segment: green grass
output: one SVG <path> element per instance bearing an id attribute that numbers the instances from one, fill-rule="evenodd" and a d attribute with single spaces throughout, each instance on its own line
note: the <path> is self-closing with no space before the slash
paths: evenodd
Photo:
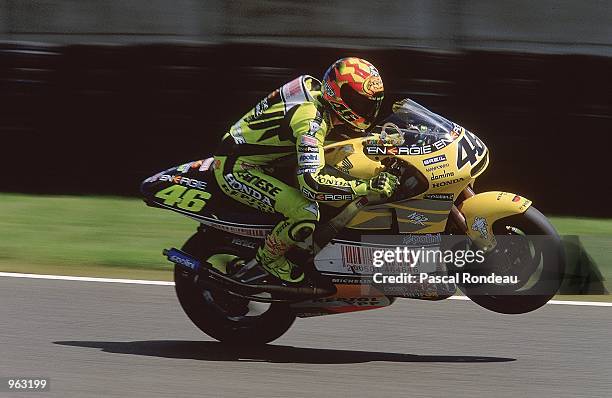
<path id="1" fill-rule="evenodd" d="M 612 287 L 612 248 L 612 219 L 606 219 L 578 218 L 562 217 L 550 217 L 551 221 L 561 235 L 574 235 L 578 236 L 584 249 L 593 260 L 605 279 L 609 291 Z"/>
<path id="2" fill-rule="evenodd" d="M 0 194 L 0 270 L 11 272 L 42 273 L 128 277 L 150 277 L 156 279 L 171 279 L 171 266 L 160 253 L 164 247 L 179 246 L 195 231 L 197 223 L 167 211 L 149 208 L 139 199 L 95 197 L 36 196 L 16 194 Z"/>
<path id="3" fill-rule="evenodd" d="M 93 276 L 105 276 L 168 280 L 172 278 L 170 265 L 161 254 L 161 249 L 173 246 L 178 247 L 195 231 L 197 223 L 175 213 L 147 207 L 140 199 L 103 197 L 43 196 L 16 194 L 0 194 L 0 271 Z M 612 219 L 552 217 L 552 222 L 562 235 L 578 235 L 587 251 L 594 259 L 608 280 L 612 280 Z"/>
<path id="4" fill-rule="evenodd" d="M 612 237 L 612 219 L 576 218 L 578 217 L 550 217 L 550 219 L 559 233 L 565 235 L 592 236 L 596 235 Z"/>

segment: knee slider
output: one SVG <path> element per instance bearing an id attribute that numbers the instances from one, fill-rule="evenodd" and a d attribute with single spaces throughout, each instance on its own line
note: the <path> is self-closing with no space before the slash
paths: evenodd
<path id="1" fill-rule="evenodd" d="M 301 221 L 291 226 L 288 232 L 290 238 L 297 242 L 303 242 L 313 233 L 316 226 L 314 222 L 310 221 Z"/>

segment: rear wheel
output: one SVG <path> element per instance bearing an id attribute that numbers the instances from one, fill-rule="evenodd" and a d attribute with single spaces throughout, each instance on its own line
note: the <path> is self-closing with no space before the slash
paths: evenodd
<path id="1" fill-rule="evenodd" d="M 182 308 L 195 325 L 208 335 L 220 341 L 234 344 L 251 345 L 264 344 L 272 341 L 283 335 L 289 328 L 295 320 L 295 316 L 287 304 L 277 303 L 270 304 L 255 302 L 234 296 L 222 290 L 205 288 L 196 283 L 196 274 L 176 264 L 174 274 L 176 292 Z M 224 265 L 219 262 L 230 261 L 239 257 L 241 253 L 231 246 L 216 246 L 210 239 L 206 239 L 206 232 L 202 231 L 192 236 L 184 245 L 182 250 L 203 262 L 214 262 L 217 268 Z"/>
<path id="2" fill-rule="evenodd" d="M 564 270 L 564 254 L 561 240 L 556 231 L 544 215 L 531 206 L 526 212 L 503 218 L 495 222 L 492 227 L 498 243 L 495 249 L 486 255 L 483 267 L 477 271 L 482 274 L 513 275 L 517 277 L 518 283 L 493 285 L 461 285 L 460 289 L 477 304 L 492 311 L 509 314 L 527 313 L 541 307 L 555 295 L 562 282 Z"/>

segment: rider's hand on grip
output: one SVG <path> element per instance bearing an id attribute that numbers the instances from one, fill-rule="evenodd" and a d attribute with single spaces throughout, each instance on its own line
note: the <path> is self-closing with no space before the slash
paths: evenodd
<path id="1" fill-rule="evenodd" d="M 382 172 L 368 181 L 370 190 L 378 194 L 382 198 L 387 198 L 393 195 L 399 184 L 398 178 L 394 175 L 387 172 Z"/>

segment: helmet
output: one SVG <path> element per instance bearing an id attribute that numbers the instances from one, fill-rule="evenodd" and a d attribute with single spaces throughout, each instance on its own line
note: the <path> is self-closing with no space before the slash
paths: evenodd
<path id="1" fill-rule="evenodd" d="M 384 96 L 384 89 L 382 80 L 377 69 L 369 62 L 360 58 L 351 57 L 338 60 L 328 68 L 323 77 L 323 98 L 330 106 L 337 116 L 355 130 L 361 132 L 367 130 L 376 119 Z"/>

